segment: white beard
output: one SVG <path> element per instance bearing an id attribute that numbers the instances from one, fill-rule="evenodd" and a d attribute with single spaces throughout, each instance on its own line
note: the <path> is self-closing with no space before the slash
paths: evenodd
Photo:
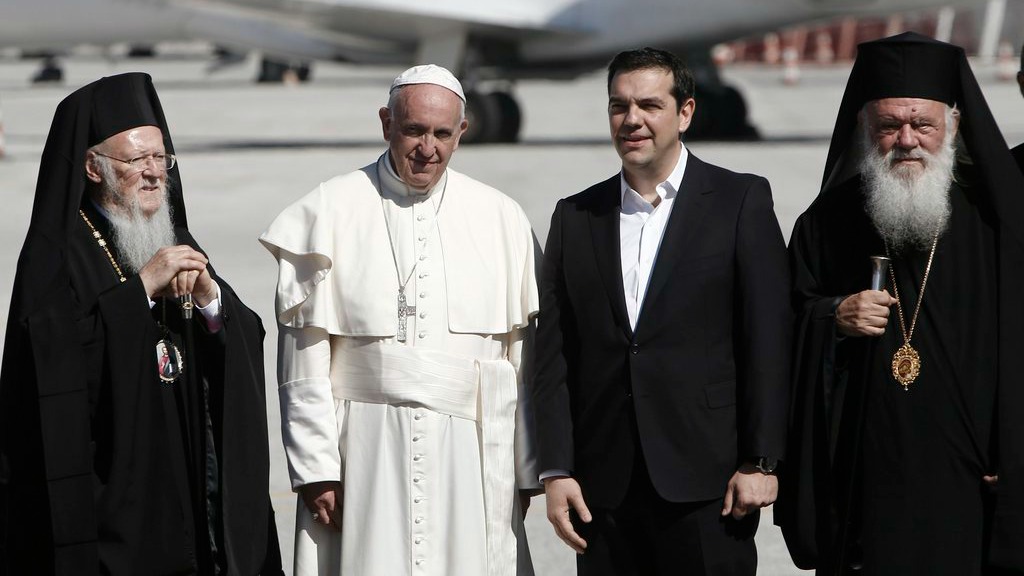
<path id="1" fill-rule="evenodd" d="M 878 232 L 892 250 L 910 249 L 923 250 L 929 249 L 937 233 L 941 234 L 946 229 L 951 211 L 949 191 L 953 178 L 955 155 L 952 131 L 947 129 L 946 135 L 939 151 L 933 155 L 919 148 L 909 152 L 904 152 L 895 147 L 886 154 L 880 153 L 869 137 L 866 129 L 861 132 L 862 159 L 860 169 L 866 190 L 867 212 Z M 924 170 L 918 172 L 892 165 L 895 158 L 923 158 Z"/>
<path id="2" fill-rule="evenodd" d="M 117 177 L 108 163 L 100 162 L 100 169 L 103 174 L 103 181 L 101 185 L 102 203 L 107 209 L 112 231 L 112 241 L 123 261 L 122 264 L 133 273 L 138 273 L 161 247 L 177 245 L 168 194 L 168 179 L 162 185 L 162 200 L 158 210 L 147 219 L 135 194 L 122 194 L 113 187 Z"/>

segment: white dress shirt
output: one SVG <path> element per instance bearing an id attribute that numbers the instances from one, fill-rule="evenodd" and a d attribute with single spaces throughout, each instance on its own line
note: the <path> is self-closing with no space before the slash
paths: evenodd
<path id="1" fill-rule="evenodd" d="M 655 186 L 660 201 L 656 206 L 646 200 L 627 183 L 624 172 L 620 174 L 621 197 L 620 218 L 620 246 L 621 268 L 626 307 L 631 328 L 635 330 L 654 265 L 674 202 L 678 194 L 686 166 L 688 155 L 686 148 L 681 146 L 680 156 L 675 167 L 666 180 Z"/>

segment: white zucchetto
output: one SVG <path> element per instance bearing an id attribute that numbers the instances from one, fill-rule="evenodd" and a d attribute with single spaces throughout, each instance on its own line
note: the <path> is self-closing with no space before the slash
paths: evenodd
<path id="1" fill-rule="evenodd" d="M 443 67 L 432 64 L 413 66 L 400 74 L 392 83 L 389 94 L 402 86 L 412 84 L 434 84 L 445 88 L 453 92 L 465 103 L 466 99 L 460 82 L 450 71 Z"/>

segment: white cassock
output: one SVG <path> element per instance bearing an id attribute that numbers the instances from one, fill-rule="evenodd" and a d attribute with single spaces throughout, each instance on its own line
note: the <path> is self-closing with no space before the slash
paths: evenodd
<path id="1" fill-rule="evenodd" d="M 529 323 L 538 310 L 532 230 L 520 206 L 500 192 L 450 169 L 427 196 L 411 195 L 391 167 L 386 152 L 376 163 L 328 181 L 282 212 L 260 239 L 280 262 L 276 309 L 280 328 L 279 375 L 283 434 L 293 489 L 311 482 L 341 480 L 345 492 L 341 534 L 314 522 L 300 497 L 297 512 L 294 575 L 365 575 L 508 576 L 533 574 L 516 489 L 539 488 L 531 447 L 522 366 Z M 406 342 L 399 342 L 398 291 L 408 277 L 404 292 L 415 312 L 406 317 Z"/>

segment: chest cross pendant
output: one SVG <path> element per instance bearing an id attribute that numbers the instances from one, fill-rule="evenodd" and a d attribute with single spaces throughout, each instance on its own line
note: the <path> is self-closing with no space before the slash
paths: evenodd
<path id="1" fill-rule="evenodd" d="M 416 306 L 409 306 L 404 291 L 404 287 L 400 287 L 398 293 L 397 305 L 398 323 L 397 340 L 400 342 L 405 342 L 407 338 L 407 317 L 416 314 Z"/>

